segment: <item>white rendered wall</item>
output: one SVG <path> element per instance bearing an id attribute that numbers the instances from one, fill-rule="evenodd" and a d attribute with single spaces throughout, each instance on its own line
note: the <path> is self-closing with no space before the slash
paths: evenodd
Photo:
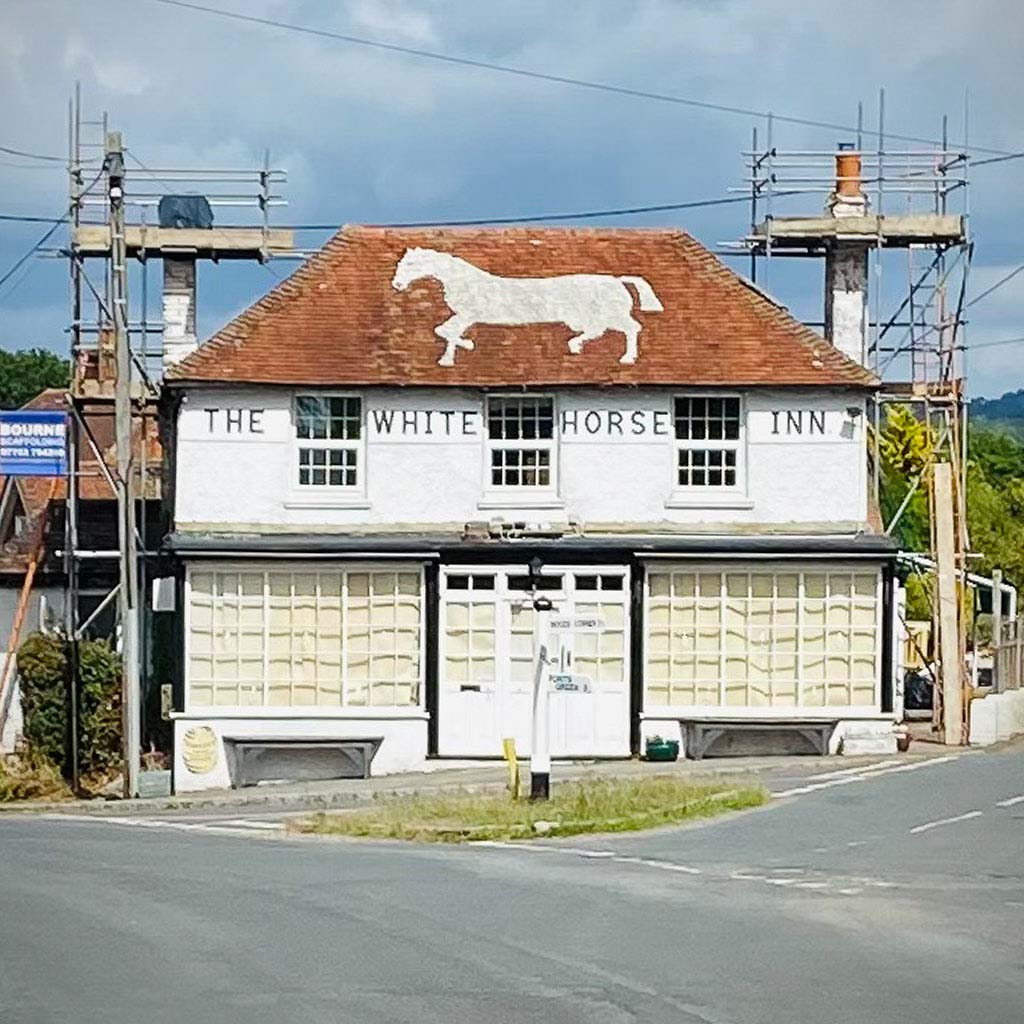
<path id="1" fill-rule="evenodd" d="M 752 390 L 745 393 L 741 495 L 718 495 L 713 488 L 697 498 L 673 493 L 674 455 L 671 389 L 574 389 L 556 393 L 556 418 L 567 426 L 558 440 L 556 494 L 532 504 L 490 500 L 484 488 L 485 449 L 482 393 L 456 389 L 380 389 L 363 391 L 366 426 L 364 443 L 365 489 L 359 494 L 323 494 L 324 489 L 297 490 L 290 389 L 239 387 L 188 391 L 178 419 L 176 529 L 286 527 L 458 524 L 495 518 L 553 521 L 569 519 L 585 525 L 636 524 L 863 524 L 867 515 L 864 396 L 860 391 Z"/>
<path id="2" fill-rule="evenodd" d="M 197 714 L 177 714 L 174 723 L 174 790 L 179 793 L 230 787 L 231 782 L 223 740 L 350 740 L 384 738 L 371 765 L 371 775 L 376 776 L 423 769 L 427 754 L 427 715 L 414 708 L 403 714 L 388 714 L 375 717 L 340 713 L 329 716 L 303 717 L 301 712 L 309 709 L 280 709 L 281 713 L 253 715 L 245 709 L 222 709 L 222 713 L 211 718 Z M 208 771 L 191 771 L 186 763 L 186 734 L 193 730 L 211 730 L 215 738 L 215 753 Z"/>

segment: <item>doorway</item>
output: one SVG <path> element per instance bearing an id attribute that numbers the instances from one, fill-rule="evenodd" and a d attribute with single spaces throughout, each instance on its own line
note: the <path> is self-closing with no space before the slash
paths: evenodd
<path id="1" fill-rule="evenodd" d="M 523 566 L 442 567 L 440 584 L 438 738 L 438 754 L 450 757 L 500 757 L 503 737 L 514 737 L 518 754 L 527 755 L 530 749 L 533 681 L 537 648 L 537 614 L 533 609 L 531 588 L 534 581 Z M 568 688 L 552 689 L 548 697 L 550 749 L 553 757 L 612 757 L 629 755 L 629 569 L 624 566 L 549 567 L 542 570 L 537 589 L 554 603 L 552 618 L 569 624 L 559 631 L 559 665 L 553 671 L 573 677 Z"/>

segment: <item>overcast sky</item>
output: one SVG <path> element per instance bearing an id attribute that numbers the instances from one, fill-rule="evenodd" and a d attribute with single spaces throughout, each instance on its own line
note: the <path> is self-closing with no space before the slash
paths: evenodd
<path id="1" fill-rule="evenodd" d="M 133 155 L 148 167 L 257 166 L 269 148 L 273 165 L 287 168 L 289 210 L 274 212 L 281 223 L 433 221 L 672 203 L 722 196 L 743 177 L 742 157 L 757 119 L 471 69 L 169 7 L 152 0 L 0 0 L 0 145 L 42 155 L 66 153 L 66 107 L 77 79 L 90 115 L 106 110 Z M 862 99 L 869 128 L 875 126 L 879 87 L 885 87 L 887 130 L 937 140 L 945 112 L 955 141 L 962 140 L 965 90 L 970 92 L 970 144 L 1006 152 L 1024 150 L 1024 5 L 1017 0 L 624 0 L 337 0 L 200 0 L 209 6 L 438 52 L 784 115 L 853 125 Z M 975 252 L 969 292 L 976 295 L 1024 261 L 1024 159 L 975 170 L 970 202 Z M 67 270 L 61 261 L 35 258 L 0 288 L 0 345 L 66 348 Z M 200 334 L 207 335 L 274 284 L 292 265 L 203 266 L 200 285 Z M 0 153 L 1 214 L 56 216 L 66 208 L 66 175 L 60 166 Z M 678 225 L 710 246 L 743 235 L 748 211 L 737 205 L 597 221 L 622 226 Z M 1024 273 L 971 309 L 970 342 L 983 343 L 1024 335 Z M 1024 386 L 1023 344 L 980 348 L 970 358 L 970 393 L 992 395 Z M 803 319 L 821 319 L 821 264 L 800 260 L 772 269 L 771 290 Z M 40 238 L 47 225 L 0 222 L 0 276 Z M 824 149 L 851 135 L 842 131 L 779 124 L 774 137 L 780 149 Z M 817 212 L 819 198 L 806 197 L 781 212 Z M 323 232 L 301 236 L 311 248 L 325 239 Z M 906 255 L 895 277 L 907 279 Z"/>

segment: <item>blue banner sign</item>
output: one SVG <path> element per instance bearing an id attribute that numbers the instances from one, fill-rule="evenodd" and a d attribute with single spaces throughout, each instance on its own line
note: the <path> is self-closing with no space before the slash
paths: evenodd
<path id="1" fill-rule="evenodd" d="M 67 473 L 66 441 L 67 429 L 67 415 L 58 411 L 37 411 L 13 410 L 0 412 L 0 474 L 14 476 L 61 476 Z"/>

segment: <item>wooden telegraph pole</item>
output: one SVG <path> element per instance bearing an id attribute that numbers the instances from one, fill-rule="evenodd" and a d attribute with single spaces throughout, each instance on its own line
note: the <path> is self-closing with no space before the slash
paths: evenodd
<path id="1" fill-rule="evenodd" d="M 119 605 L 121 629 L 124 796 L 129 799 L 138 795 L 140 767 L 140 667 L 137 528 L 133 473 L 132 440 L 132 367 L 127 310 L 127 258 L 125 232 L 123 147 L 120 132 L 109 132 L 105 141 L 105 169 L 107 174 L 110 216 L 111 272 L 111 317 L 114 336 L 116 378 L 114 399 L 117 472 L 115 476 L 117 491 L 119 547 Z"/>
<path id="2" fill-rule="evenodd" d="M 954 503 L 952 465 L 947 462 L 937 462 L 933 468 L 934 505 L 938 612 L 937 616 L 938 630 L 937 646 L 941 687 L 941 724 L 944 744 L 959 745 L 964 742 L 964 684 L 960 637 L 960 616 L 955 549 Z"/>

